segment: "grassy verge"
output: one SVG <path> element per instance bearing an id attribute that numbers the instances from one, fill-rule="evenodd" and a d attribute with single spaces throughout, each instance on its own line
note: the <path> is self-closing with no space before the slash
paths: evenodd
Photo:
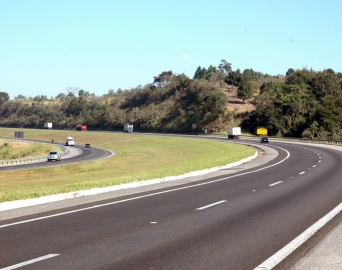
<path id="1" fill-rule="evenodd" d="M 77 144 L 91 143 L 91 145 L 108 149 L 114 151 L 117 155 L 108 159 L 86 163 L 46 168 L 33 169 L 21 171 L 0 173 L 0 202 L 38 197 L 48 195 L 100 187 L 105 187 L 132 182 L 182 174 L 193 171 L 225 165 L 255 154 L 255 148 L 225 142 L 155 136 L 106 132 L 87 132 L 44 130 L 24 129 L 24 138 L 29 139 L 36 139 L 59 142 L 64 142 L 67 136 L 73 136 Z M 13 136 L 15 129 L 8 129 L 0 128 L 0 133 L 4 137 Z"/>
<path id="2" fill-rule="evenodd" d="M 9 140 L 0 139 L 0 160 L 6 160 L 22 158 L 38 157 L 45 156 L 51 151 L 55 150 L 60 151 L 60 148 L 55 146 L 51 144 L 31 143 L 23 141 Z"/>

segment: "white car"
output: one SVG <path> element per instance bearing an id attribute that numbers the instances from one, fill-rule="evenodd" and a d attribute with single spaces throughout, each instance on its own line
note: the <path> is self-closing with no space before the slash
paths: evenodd
<path id="1" fill-rule="evenodd" d="M 61 154 L 59 152 L 55 151 L 51 151 L 48 155 L 47 157 L 47 161 L 49 162 L 53 160 L 60 161 L 61 161 Z"/>

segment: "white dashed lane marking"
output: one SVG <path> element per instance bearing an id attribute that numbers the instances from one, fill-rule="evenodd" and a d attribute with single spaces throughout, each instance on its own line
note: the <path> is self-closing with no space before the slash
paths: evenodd
<path id="1" fill-rule="evenodd" d="M 199 208 L 196 208 L 196 210 L 202 210 L 215 206 L 219 204 L 222 204 L 228 201 L 224 200 L 221 200 L 221 201 L 216 202 L 212 204 L 207 205 Z"/>
<path id="2" fill-rule="evenodd" d="M 31 264 L 41 261 L 58 256 L 61 254 L 50 254 L 45 256 L 44 256 L 27 261 L 14 265 L 4 268 L 0 269 L 1 270 L 10 270 L 15 269 Z"/>
<path id="3" fill-rule="evenodd" d="M 277 185 L 283 182 L 284 181 L 279 181 L 275 183 L 269 185 L 270 187 L 273 186 Z"/>

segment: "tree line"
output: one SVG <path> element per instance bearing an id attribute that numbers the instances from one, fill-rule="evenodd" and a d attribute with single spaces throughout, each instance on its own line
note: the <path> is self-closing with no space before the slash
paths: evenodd
<path id="1" fill-rule="evenodd" d="M 150 84 L 126 90 L 110 90 L 104 96 L 97 96 L 81 89 L 49 98 L 43 95 L 32 98 L 19 95 L 10 101 L 8 94 L 0 91 L 0 126 L 13 127 L 21 126 L 33 128 L 42 128 L 45 122 L 52 122 L 55 128 L 62 129 L 72 129 L 78 124 L 86 124 L 90 130 L 122 130 L 125 123 L 131 123 L 135 125 L 135 129 L 142 131 L 196 133 L 208 129 L 212 132 L 226 131 L 229 125 L 240 125 L 246 131 L 255 134 L 257 127 L 266 127 L 269 131 L 269 135 L 331 139 L 342 139 L 342 128 L 341 124 L 342 110 L 342 94 L 341 85 L 342 74 L 329 69 L 321 71 L 314 71 L 305 68 L 301 70 L 288 69 L 285 76 L 273 76 L 249 69 L 242 70 L 232 70 L 232 65 L 223 59 L 218 66 L 198 67 L 192 79 L 184 74 L 175 74 L 171 71 L 165 71 L 154 77 Z M 251 112 L 242 113 L 230 108 L 228 102 L 228 98 L 225 92 L 233 89 L 227 86 L 233 86 L 238 97 L 244 102 L 248 100 L 257 108 Z"/>
<path id="2" fill-rule="evenodd" d="M 247 130 L 251 131 L 258 126 L 262 126 L 268 128 L 270 135 L 338 140 L 342 140 L 342 85 L 342 73 L 337 73 L 330 69 L 318 72 L 304 68 L 300 70 L 289 69 L 284 82 L 270 82 L 262 84 L 260 88 L 260 93 L 253 101 L 257 109 L 245 117 L 241 126 Z"/>

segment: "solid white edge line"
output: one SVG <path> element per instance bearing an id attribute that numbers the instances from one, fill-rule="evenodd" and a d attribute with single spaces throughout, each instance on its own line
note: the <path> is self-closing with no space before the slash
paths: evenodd
<path id="1" fill-rule="evenodd" d="M 219 201 L 215 203 L 210 204 L 199 208 L 196 208 L 196 210 L 203 210 L 217 205 L 220 204 L 227 202 L 227 200 L 223 200 Z"/>
<path id="2" fill-rule="evenodd" d="M 51 254 L 44 256 L 24 262 L 10 266 L 5 268 L 1 268 L 0 270 L 9 270 L 16 269 L 20 267 L 21 267 L 38 262 L 44 260 L 55 257 L 61 255 L 59 254 Z"/>
<path id="3" fill-rule="evenodd" d="M 281 149 L 287 153 L 286 157 L 278 162 L 272 165 L 266 166 L 262 168 L 255 170 L 238 174 L 202 183 L 192 185 L 173 189 L 163 191 L 149 194 L 130 198 L 122 200 L 107 203 L 88 207 L 70 211 L 60 213 L 27 220 L 1 225 L 0 224 L 0 229 L 6 227 L 17 225 L 21 224 L 35 221 L 55 217 L 65 215 L 78 212 L 89 210 L 96 208 L 112 205 L 135 200 L 143 198 L 149 197 L 181 190 L 188 189 L 194 187 L 206 185 L 213 183 L 220 182 L 229 179 L 249 174 L 267 169 L 275 166 L 282 163 L 290 157 L 290 153 L 285 149 L 280 147 L 274 146 L 275 147 Z"/>
<path id="4" fill-rule="evenodd" d="M 253 270 L 267 270 L 271 269 L 277 265 L 294 251 L 312 236 L 333 218 L 342 211 L 342 202 L 330 212 L 310 227 L 284 247 L 261 264 Z"/>
<path id="5" fill-rule="evenodd" d="M 271 186 L 269 187 L 277 185 L 283 182 L 284 181 L 279 181 L 277 182 L 276 182 L 272 184 L 268 185 Z"/>

